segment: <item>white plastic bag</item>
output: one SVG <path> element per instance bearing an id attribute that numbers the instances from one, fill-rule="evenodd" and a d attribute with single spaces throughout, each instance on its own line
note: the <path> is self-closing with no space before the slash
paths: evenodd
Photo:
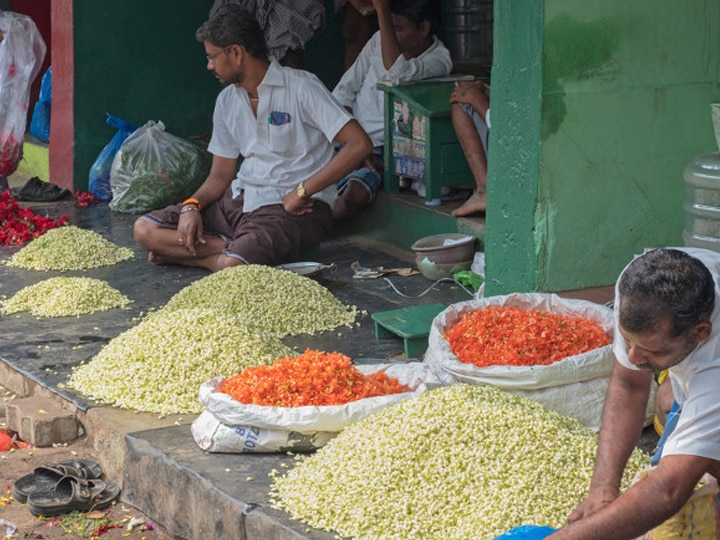
<path id="1" fill-rule="evenodd" d="M 579 316 L 598 323 L 611 338 L 614 331 L 612 310 L 605 306 L 582 300 L 566 299 L 553 294 L 535 293 L 517 293 L 508 295 L 483 298 L 451 305 L 434 319 L 429 336 L 429 345 L 424 357 L 424 362 L 432 367 L 438 377 L 446 384 L 457 382 L 492 385 L 514 393 L 521 394 L 544 405 L 548 409 L 577 419 L 587 427 L 595 431 L 599 431 L 602 408 L 613 363 L 612 344 L 580 355 L 572 356 L 546 366 L 494 366 L 482 368 L 462 362 L 456 357 L 444 335 L 465 313 L 493 305 L 542 310 L 566 316 Z"/>
<path id="2" fill-rule="evenodd" d="M 4 37 L 0 45 L 0 175 L 7 176 L 16 171 L 21 158 L 29 105 L 29 97 L 31 84 L 39 72 L 46 53 L 46 46 L 34 22 L 28 16 L 8 11 L 0 11 L 0 30 Z"/>
<path id="3" fill-rule="evenodd" d="M 206 409 L 192 424 L 193 438 L 201 449 L 212 452 L 240 453 L 257 452 L 308 451 L 322 447 L 339 432 L 346 427 L 387 406 L 418 395 L 423 392 L 442 385 L 429 367 L 420 362 L 404 364 L 377 364 L 356 366 L 360 371 L 367 374 L 382 370 L 410 388 L 410 392 L 362 399 L 342 405 L 328 406 L 276 407 L 243 404 L 217 389 L 224 379 L 216 378 L 201 385 L 199 396 Z"/>
<path id="4" fill-rule="evenodd" d="M 206 178 L 209 172 L 211 161 L 208 154 L 193 142 L 166 132 L 163 122 L 149 121 L 126 138 L 113 158 L 110 174 L 110 187 L 113 195 L 108 207 L 115 211 L 134 214 L 143 213 L 179 202 L 193 194 Z"/>

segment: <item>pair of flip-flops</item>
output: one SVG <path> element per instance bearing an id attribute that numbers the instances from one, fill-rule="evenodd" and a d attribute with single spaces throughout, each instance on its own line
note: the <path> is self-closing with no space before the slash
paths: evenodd
<path id="1" fill-rule="evenodd" d="M 33 472 L 18 479 L 14 483 L 12 489 L 13 498 L 19 502 L 26 503 L 31 513 L 38 516 L 53 516 L 75 511 L 85 512 L 107 507 L 118 497 L 120 490 L 116 483 L 101 481 L 102 469 L 98 463 L 87 459 L 76 459 L 38 467 Z"/>
<path id="2" fill-rule="evenodd" d="M 52 183 L 43 181 L 37 177 L 32 177 L 20 188 L 14 188 L 11 192 L 14 198 L 19 201 L 30 202 L 54 202 L 71 196 L 72 194 L 69 190 Z"/>

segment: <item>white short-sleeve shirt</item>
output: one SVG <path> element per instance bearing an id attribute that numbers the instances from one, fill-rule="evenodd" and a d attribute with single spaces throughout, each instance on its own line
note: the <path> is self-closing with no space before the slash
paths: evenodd
<path id="1" fill-rule="evenodd" d="M 332 96 L 320 80 L 309 72 L 283 67 L 273 60 L 258 89 L 259 100 L 256 117 L 253 113 L 248 94 L 242 87 L 231 85 L 218 94 L 213 117 L 213 131 L 208 150 L 214 155 L 234 159 L 243 156 L 243 160 L 233 185 L 234 197 L 244 190 L 244 212 L 249 212 L 262 206 L 281 203 L 284 196 L 327 164 L 334 155 L 333 139 L 352 117 Z M 332 206 L 336 196 L 336 189 L 333 185 L 312 196 Z"/>
<path id="2" fill-rule="evenodd" d="M 706 266 L 713 276 L 715 284 L 715 308 L 711 317 L 713 328 L 711 336 L 679 364 L 669 369 L 670 380 L 675 398 L 681 408 L 680 418 L 675 429 L 668 438 L 663 448 L 663 456 L 672 455 L 693 455 L 720 461 L 720 253 L 698 248 L 679 247 L 674 249 L 681 250 L 698 259 Z M 619 314 L 620 296 L 616 284 L 614 309 L 615 315 L 615 333 L 614 352 L 618 362 L 627 368 L 637 370 L 628 360 L 627 348 L 619 332 Z"/>
<path id="3" fill-rule="evenodd" d="M 386 81 L 396 84 L 403 82 L 446 76 L 452 71 L 452 62 L 450 53 L 441 41 L 435 38 L 431 46 L 417 57 L 408 59 L 401 54 L 391 68 L 386 70 L 383 64 L 380 31 L 377 31 L 365 45 L 355 62 L 344 74 L 332 93 L 343 106 L 350 107 L 357 120 L 370 137 L 374 146 L 382 146 L 384 141 L 384 99 L 383 92 L 377 89 L 377 82 Z"/>

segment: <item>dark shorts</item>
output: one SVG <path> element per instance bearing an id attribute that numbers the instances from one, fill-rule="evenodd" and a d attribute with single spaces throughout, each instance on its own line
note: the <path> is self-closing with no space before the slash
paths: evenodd
<path id="1" fill-rule="evenodd" d="M 384 167 L 383 146 L 378 146 L 373 148 L 373 155 L 366 163 L 368 166 L 355 170 L 344 177 L 335 184 L 339 195 L 341 195 L 346 188 L 349 181 L 354 179 L 359 181 L 362 186 L 367 190 L 370 196 L 370 201 L 372 201 L 382 187 Z"/>
<path id="2" fill-rule="evenodd" d="M 330 234 L 333 219 L 331 208 L 325 203 L 314 199 L 313 212 L 302 215 L 296 215 L 286 212 L 281 204 L 264 206 L 247 213 L 242 212 L 243 200 L 242 194 L 236 198 L 232 198 L 232 189 L 228 188 L 223 197 L 206 208 L 201 213 L 205 233 L 221 237 L 225 242 L 223 254 L 237 258 L 247 264 L 260 264 L 272 266 L 300 260 L 306 253 L 314 248 Z M 174 205 L 146 214 L 142 217 L 162 227 L 173 228 L 177 227 L 181 205 Z"/>

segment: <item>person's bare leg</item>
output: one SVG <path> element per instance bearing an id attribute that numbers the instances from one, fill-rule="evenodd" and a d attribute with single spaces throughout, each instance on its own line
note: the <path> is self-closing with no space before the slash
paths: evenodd
<path id="1" fill-rule="evenodd" d="M 211 235 L 204 235 L 205 244 L 196 244 L 195 249 L 195 255 L 191 254 L 185 246 L 177 242 L 177 230 L 163 227 L 143 219 L 138 219 L 134 226 L 134 237 L 137 243 L 149 252 L 148 259 L 152 264 L 172 264 L 205 268 L 213 272 L 229 266 L 242 264 L 241 260 L 222 254 L 225 242 L 221 238 Z"/>
<path id="2" fill-rule="evenodd" d="M 357 214 L 358 212 L 369 204 L 371 200 L 371 196 L 368 188 L 364 186 L 362 181 L 351 177 L 348 181 L 343 191 L 337 198 L 333 207 L 333 218 L 336 220 L 342 220 L 347 219 Z"/>
<path id="3" fill-rule="evenodd" d="M 451 110 L 452 121 L 460 144 L 476 183 L 476 187 L 469 199 L 451 213 L 457 217 L 470 215 L 474 213 L 485 212 L 487 207 L 486 193 L 487 173 L 487 156 L 476 127 L 471 117 L 459 105 L 453 104 Z"/>

